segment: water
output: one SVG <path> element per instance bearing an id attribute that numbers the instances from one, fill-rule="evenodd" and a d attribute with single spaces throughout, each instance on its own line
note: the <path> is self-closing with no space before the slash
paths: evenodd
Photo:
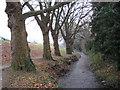
<path id="1" fill-rule="evenodd" d="M 72 70 L 66 75 L 65 76 L 60 78 L 58 82 L 60 84 L 58 85 L 64 88 L 102 88 L 102 85 L 98 83 L 98 81 L 96 80 L 94 75 L 89 68 L 90 68 L 88 58 L 84 53 L 80 52 L 81 58 L 78 60 L 80 61 L 78 61 L 72 66 Z"/>

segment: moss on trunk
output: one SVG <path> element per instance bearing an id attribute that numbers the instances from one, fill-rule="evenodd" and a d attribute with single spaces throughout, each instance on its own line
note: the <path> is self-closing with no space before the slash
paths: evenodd
<path id="1" fill-rule="evenodd" d="M 25 27 L 25 20 L 22 19 L 22 15 L 21 4 L 18 2 L 7 2 L 6 12 L 8 15 L 8 27 L 10 28 L 11 32 L 11 43 L 12 59 L 12 65 L 13 69 L 18 70 L 34 71 L 35 69 L 35 67 L 31 59 L 30 54 L 30 50 L 28 46 L 27 39 L 27 33 Z"/>

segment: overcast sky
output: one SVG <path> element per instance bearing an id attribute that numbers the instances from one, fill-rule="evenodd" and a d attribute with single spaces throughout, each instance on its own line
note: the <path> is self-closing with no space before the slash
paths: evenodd
<path id="1" fill-rule="evenodd" d="M 29 23 L 29 20 L 30 22 L 32 18 L 28 18 L 26 21 L 26 28 L 28 35 L 27 40 L 31 42 L 35 41 L 39 43 L 43 43 L 43 38 L 42 33 L 38 25 L 37 25 L 36 21 L 33 21 Z M 0 32 L 0 36 L 5 37 L 3 38 L 11 39 L 11 35 L 10 30 L 7 26 L 7 22 L 8 18 L 6 12 L 5 14 L 6 2 L 5 1 L 7 0 L 1 0 L 0 11 L 0 29 L 1 27 Z M 52 44 L 53 40 L 52 42 L 52 38 L 50 35 L 50 41 Z"/>

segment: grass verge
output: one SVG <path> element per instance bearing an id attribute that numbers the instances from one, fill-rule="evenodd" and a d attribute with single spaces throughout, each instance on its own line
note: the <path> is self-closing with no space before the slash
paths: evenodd
<path id="1" fill-rule="evenodd" d="M 102 84 L 106 87 L 110 87 L 117 88 L 119 87 L 119 80 L 118 79 L 120 76 L 119 77 L 120 72 L 117 71 L 117 62 L 113 60 L 103 60 L 102 58 L 102 54 L 98 52 L 99 53 L 94 53 L 93 51 L 89 51 L 88 53 L 90 57 L 91 61 L 91 64 L 93 68 L 93 72 L 94 72 L 98 80 L 99 79 L 100 80 Z"/>
<path id="2" fill-rule="evenodd" d="M 77 52 L 73 52 L 73 55 L 67 55 L 65 52 L 65 48 L 60 48 L 60 49 L 62 56 L 55 56 L 53 52 L 54 52 L 54 48 L 53 47 L 51 48 L 53 59 L 54 57 L 54 61 L 50 60 L 45 60 L 41 58 L 37 58 L 36 60 L 33 60 L 33 62 L 35 65 L 37 70 L 34 72 L 19 71 L 15 71 L 11 69 L 13 68 L 8 68 L 4 69 L 2 73 L 3 75 L 2 79 L 3 83 L 3 88 L 7 87 L 8 88 L 59 88 L 58 83 L 57 84 L 58 77 L 63 76 L 69 69 L 71 63 L 77 60 L 75 56 L 76 55 L 78 56 Z M 29 48 L 30 46 L 31 53 L 30 53 L 32 58 L 37 57 L 38 57 L 42 56 L 43 52 L 43 48 L 42 44 L 37 44 L 29 43 Z M 4 52 L 2 52 L 4 61 L 2 62 L 6 62 L 6 60 L 9 64 L 11 61 L 11 57 L 7 57 L 5 56 L 10 56 L 9 54 L 11 53 L 10 48 L 11 47 L 9 41 L 3 41 L 2 45 L 3 47 Z"/>
<path id="3" fill-rule="evenodd" d="M 3 77 L 3 87 L 6 88 L 4 87 L 11 88 L 59 88 L 58 84 L 57 82 L 59 77 L 63 76 L 65 74 L 69 71 L 70 64 L 75 61 L 77 60 L 75 54 L 77 53 L 74 53 L 74 55 L 65 55 L 61 57 L 53 56 L 54 60 L 55 61 L 49 60 L 45 60 L 41 58 L 39 59 L 33 60 L 33 62 L 35 65 L 37 70 L 34 72 L 19 71 L 15 71 L 10 68 L 5 69 L 3 72 L 4 76 Z"/>

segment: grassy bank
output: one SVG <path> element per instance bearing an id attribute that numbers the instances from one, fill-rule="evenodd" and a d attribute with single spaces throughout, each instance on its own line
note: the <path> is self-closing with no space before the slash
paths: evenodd
<path id="1" fill-rule="evenodd" d="M 18 71 L 12 70 L 12 68 L 7 68 L 3 70 L 3 87 L 12 88 L 57 88 L 59 87 L 57 82 L 59 77 L 64 75 L 67 71 L 69 71 L 70 64 L 75 61 L 77 60 L 75 55 L 78 55 L 77 52 L 74 52 L 73 55 L 69 55 L 65 54 L 65 50 L 64 48 L 60 48 L 60 49 L 62 56 L 63 57 L 58 57 L 53 54 L 54 50 L 52 47 L 51 52 L 52 50 L 52 55 L 54 59 L 55 60 L 45 60 L 42 58 L 38 58 L 35 60 L 33 60 L 33 64 L 34 63 L 36 67 L 36 71 L 34 72 Z M 29 44 L 29 45 L 31 52 L 31 57 L 35 57 L 42 56 L 42 45 L 40 44 Z M 10 48 L 10 47 L 9 43 L 6 42 L 2 44 L 4 44 L 4 48 L 5 46 L 6 48 L 5 44 L 6 45 Z M 10 53 L 10 51 L 7 53 L 3 53 L 7 56 L 6 54 Z"/>
<path id="2" fill-rule="evenodd" d="M 102 58 L 102 54 L 100 53 L 94 53 L 93 51 L 89 51 L 88 53 L 90 57 L 91 60 L 91 64 L 93 68 L 93 70 L 98 80 L 100 80 L 102 84 L 106 87 L 109 87 L 118 88 L 118 83 L 119 83 L 118 79 L 120 76 L 119 77 L 119 72 L 117 70 L 117 62 L 113 60 L 103 60 Z"/>
<path id="3" fill-rule="evenodd" d="M 17 71 L 15 71 L 10 68 L 5 69 L 3 73 L 4 73 L 3 79 L 7 77 L 7 79 L 3 85 L 3 87 L 18 88 L 57 88 L 59 87 L 57 82 L 59 77 L 60 77 L 67 73 L 68 70 L 69 72 L 69 68 L 72 61 L 73 62 L 74 59 L 75 61 L 75 56 L 73 55 L 69 55 L 65 57 L 57 57 L 53 56 L 54 60 L 55 59 L 54 61 L 50 60 L 45 60 L 41 58 L 33 61 L 35 65 L 37 70 L 34 72 Z"/>

